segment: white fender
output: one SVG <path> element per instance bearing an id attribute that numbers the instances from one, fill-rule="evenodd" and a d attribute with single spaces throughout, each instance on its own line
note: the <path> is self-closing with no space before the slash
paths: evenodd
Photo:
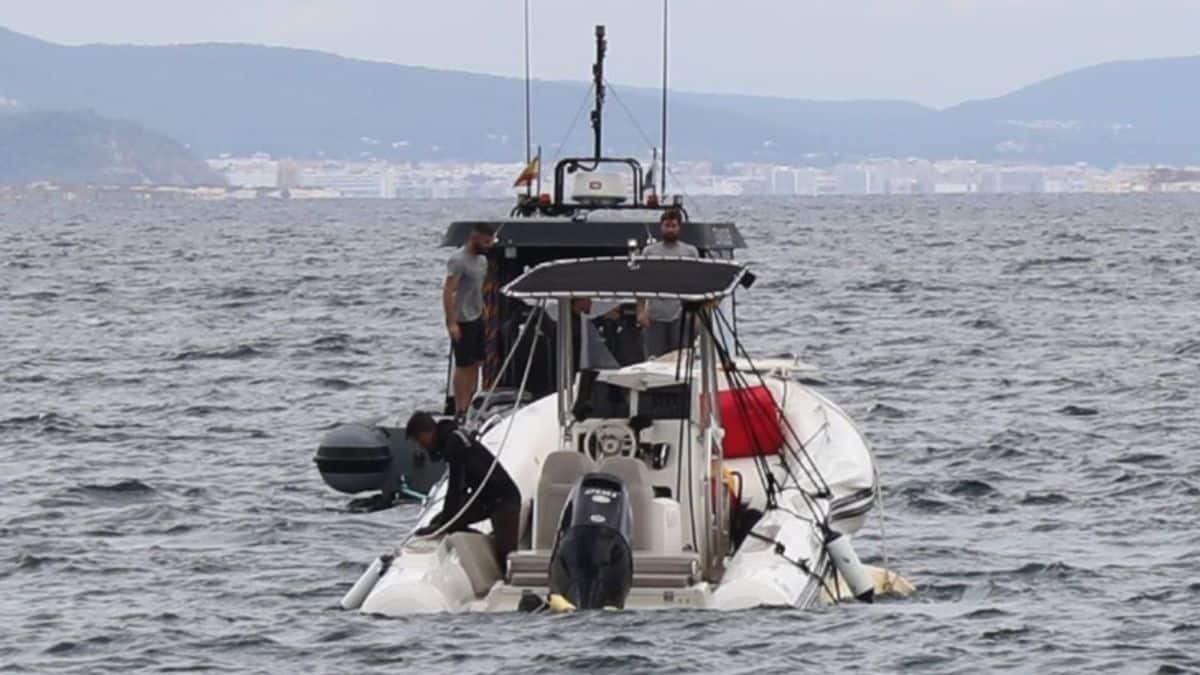
<path id="1" fill-rule="evenodd" d="M 374 560 L 341 600 L 341 607 L 345 610 L 354 610 L 359 608 L 366 597 L 374 587 L 383 573 L 384 567 L 383 557 L 379 556 Z"/>
<path id="2" fill-rule="evenodd" d="M 856 599 L 860 601 L 869 603 L 873 601 L 875 589 L 874 581 L 870 573 L 862 563 L 852 546 L 850 542 L 850 537 L 832 530 L 827 530 L 826 548 L 839 574 L 847 583 Z"/>

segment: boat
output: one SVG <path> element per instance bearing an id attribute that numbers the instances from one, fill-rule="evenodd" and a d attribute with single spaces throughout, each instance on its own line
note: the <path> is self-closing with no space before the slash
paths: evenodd
<path id="1" fill-rule="evenodd" d="M 383 615 L 559 609 L 740 609 L 762 606 L 802 608 L 849 599 L 871 601 L 877 593 L 910 588 L 898 575 L 861 564 L 852 543 L 880 499 L 878 472 L 867 437 L 845 411 L 806 382 L 813 367 L 790 359 L 755 360 L 737 332 L 736 295 L 752 291 L 757 276 L 733 255 L 746 244 L 735 223 L 693 221 L 680 198 L 660 199 L 636 158 L 606 158 L 600 150 L 605 29 L 596 27 L 594 154 L 557 161 L 553 194 L 524 194 L 508 217 L 487 221 L 497 232 L 485 287 L 487 350 L 483 387 L 472 404 L 466 427 L 517 485 L 522 501 L 519 545 L 504 561 L 496 558 L 487 521 L 468 531 L 415 535 L 439 513 L 446 488 L 443 468 L 405 438 L 399 417 L 338 426 L 323 438 L 316 460 L 328 483 L 346 492 L 382 488 L 384 505 L 407 493 L 424 506 L 412 531 L 372 562 L 341 600 L 345 609 Z M 684 330 L 675 351 L 648 359 L 642 354 L 631 303 L 645 298 L 681 303 Z M 669 208 L 683 215 L 681 239 L 698 247 L 701 259 L 655 257 L 641 252 L 655 238 L 661 213 Z M 478 220 L 451 223 L 442 244 L 460 247 Z"/>

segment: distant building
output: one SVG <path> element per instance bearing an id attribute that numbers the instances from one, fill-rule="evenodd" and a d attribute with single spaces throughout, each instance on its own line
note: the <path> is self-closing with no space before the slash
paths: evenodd
<path id="1" fill-rule="evenodd" d="M 834 170 L 834 178 L 837 193 L 847 195 L 865 195 L 871 193 L 871 173 L 869 169 L 861 165 L 838 165 Z"/>
<path id="2" fill-rule="evenodd" d="M 344 197 L 353 198 L 385 198 L 392 189 L 388 184 L 387 175 L 383 173 L 351 172 L 338 169 L 329 170 L 307 169 L 300 175 L 300 184 L 304 187 L 334 190 Z"/>
<path id="3" fill-rule="evenodd" d="M 773 170 L 771 174 L 770 185 L 771 183 L 771 194 L 776 195 L 793 195 L 797 194 L 797 180 L 796 171 L 790 168 L 781 167 Z"/>
<path id="4" fill-rule="evenodd" d="M 999 169 L 986 172 L 983 177 L 982 191 L 992 193 L 1040 193 L 1045 192 L 1045 176 L 1043 170 L 1026 168 L 1013 168 L 1011 169 Z"/>

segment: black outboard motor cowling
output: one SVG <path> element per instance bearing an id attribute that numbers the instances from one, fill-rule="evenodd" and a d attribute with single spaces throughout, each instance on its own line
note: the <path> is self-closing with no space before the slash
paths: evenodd
<path id="1" fill-rule="evenodd" d="M 422 498 L 440 478 L 445 471 L 445 462 L 432 457 L 414 442 L 406 438 L 403 429 L 379 426 L 368 423 L 346 423 L 329 430 L 320 441 L 314 460 L 325 483 L 337 491 L 348 494 L 379 491 L 378 498 L 372 498 L 377 505 L 368 509 L 391 507 L 397 500 L 413 500 Z"/>
<path id="2" fill-rule="evenodd" d="M 619 477 L 604 473 L 590 473 L 583 476 L 575 486 L 561 517 L 557 539 L 550 563 L 550 593 L 561 595 L 579 609 L 622 608 L 633 582 L 632 533 L 632 514 L 630 501 L 625 486 Z"/>

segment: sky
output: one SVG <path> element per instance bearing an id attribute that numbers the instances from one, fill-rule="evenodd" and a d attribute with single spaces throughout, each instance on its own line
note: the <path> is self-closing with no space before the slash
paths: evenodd
<path id="1" fill-rule="evenodd" d="M 994 96 L 1074 68 L 1114 60 L 1200 54 L 1200 0 L 670 0 L 670 80 L 672 89 L 819 99 L 903 99 L 937 107 Z M 107 43 L 156 44 L 207 42 L 241 42 L 315 49 L 355 58 L 513 76 L 523 73 L 522 38 L 523 0 L 0 0 L 0 26 L 62 44 Z M 537 79 L 589 79 L 594 24 L 605 23 L 609 34 L 608 79 L 613 82 L 657 87 L 661 76 L 661 2 L 657 0 L 531 0 L 532 72 Z"/>

